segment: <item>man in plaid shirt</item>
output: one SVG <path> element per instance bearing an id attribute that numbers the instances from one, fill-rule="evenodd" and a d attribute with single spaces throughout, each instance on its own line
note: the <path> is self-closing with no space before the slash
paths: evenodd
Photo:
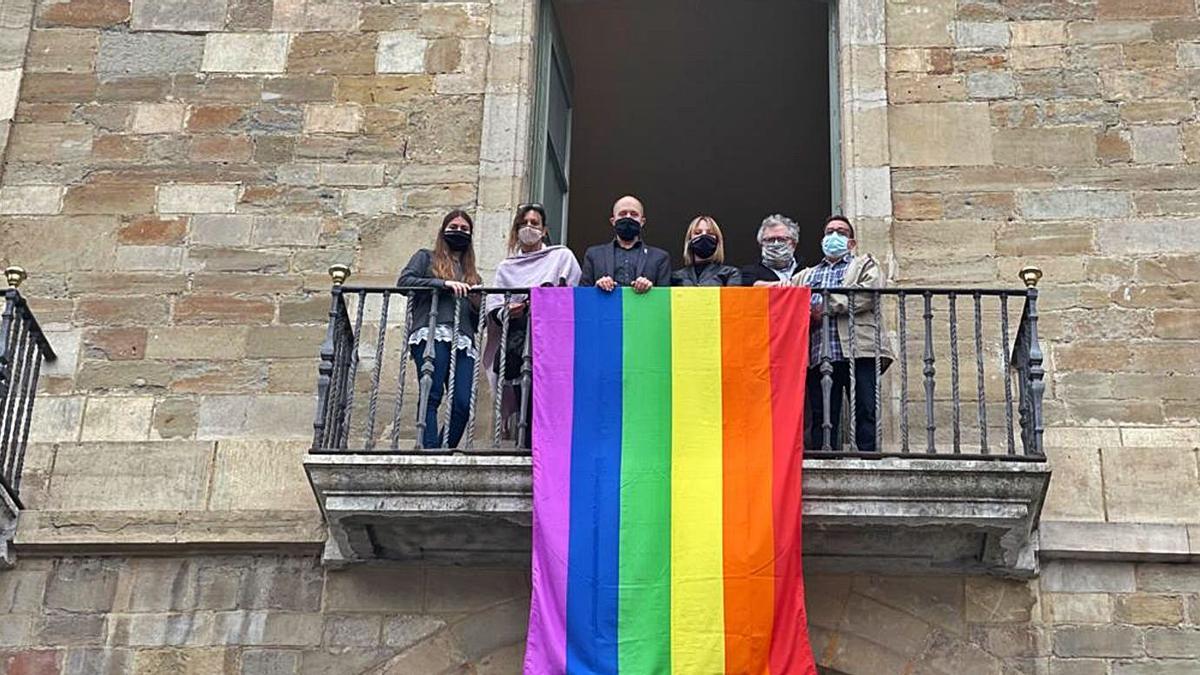
<path id="1" fill-rule="evenodd" d="M 828 412 L 831 425 L 828 450 L 841 450 L 840 423 L 843 400 L 849 395 L 851 367 L 855 378 L 855 447 L 845 448 L 852 451 L 873 452 L 878 451 L 875 430 L 879 379 L 893 359 L 889 337 L 880 332 L 877 348 L 874 308 L 877 298 L 869 293 L 831 293 L 826 297 L 819 289 L 838 288 L 883 288 L 884 279 L 878 264 L 869 254 L 858 255 L 853 225 L 843 216 L 832 216 L 826 221 L 822 243 L 824 257 L 817 265 L 800 271 L 792 280 L 793 285 L 805 285 L 813 288 L 810 363 L 807 377 L 806 448 L 818 450 L 825 449 L 825 411 L 822 364 L 827 363 L 832 367 L 832 385 Z M 875 371 L 875 355 L 879 351 L 882 372 Z M 850 335 L 850 312 L 854 314 L 854 334 Z M 823 331 L 827 315 L 829 326 L 828 334 Z"/>

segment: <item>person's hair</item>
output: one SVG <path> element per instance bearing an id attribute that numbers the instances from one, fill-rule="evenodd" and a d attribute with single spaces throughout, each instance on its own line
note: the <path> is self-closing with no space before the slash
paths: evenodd
<path id="1" fill-rule="evenodd" d="M 471 285 L 479 285 L 482 280 L 476 268 L 474 246 L 474 224 L 472 218 L 465 211 L 456 209 L 449 212 L 444 218 L 436 236 L 431 267 L 431 272 L 434 277 L 439 279 L 461 281 Z M 472 240 L 468 248 L 461 253 L 461 261 L 462 279 L 456 277 L 453 254 L 446 242 L 444 235 L 445 229 L 449 223 L 458 218 L 462 218 L 471 226 Z"/>
<path id="2" fill-rule="evenodd" d="M 536 204 L 524 204 L 519 207 L 514 218 L 510 231 L 507 244 L 509 253 L 513 254 L 520 250 L 519 231 L 524 224 L 524 219 L 530 211 L 538 212 L 541 217 L 543 230 L 544 230 L 543 243 L 549 243 L 549 229 L 544 208 Z"/>
<path id="3" fill-rule="evenodd" d="M 781 225 L 787 228 L 788 233 L 797 244 L 800 243 L 800 227 L 795 221 L 781 213 L 777 213 L 763 218 L 762 225 L 758 225 L 758 235 L 755 237 L 758 241 L 759 245 L 762 245 L 763 234 L 767 229 Z"/>
<path id="4" fill-rule="evenodd" d="M 724 237 L 716 220 L 710 216 L 698 216 L 691 221 L 685 233 L 683 247 L 683 259 L 686 266 L 694 265 L 696 261 L 690 249 L 689 244 L 694 235 L 695 230 L 702 224 L 709 224 L 718 240 L 717 248 L 713 256 L 704 262 L 724 264 Z"/>
<path id="5" fill-rule="evenodd" d="M 855 229 L 852 223 L 846 216 L 839 214 L 835 214 L 828 217 L 822 227 L 822 235 L 826 227 L 832 222 L 843 222 L 848 226 L 850 233 L 850 239 L 855 239 Z"/>

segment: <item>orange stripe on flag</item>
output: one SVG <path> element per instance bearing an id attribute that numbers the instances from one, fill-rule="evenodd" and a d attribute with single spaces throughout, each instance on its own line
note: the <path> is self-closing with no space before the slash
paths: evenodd
<path id="1" fill-rule="evenodd" d="M 723 437 L 723 546 L 725 625 L 725 673 L 762 675 L 769 672 L 768 661 L 773 626 L 775 599 L 775 552 L 772 486 L 773 455 L 769 294 L 761 289 L 727 288 L 721 290 Z"/>

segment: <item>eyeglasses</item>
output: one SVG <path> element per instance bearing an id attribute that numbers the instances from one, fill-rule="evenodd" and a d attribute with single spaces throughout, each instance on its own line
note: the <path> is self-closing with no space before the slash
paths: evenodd
<path id="1" fill-rule="evenodd" d="M 777 244 L 793 244 L 794 240 L 790 238 L 786 237 L 771 237 L 762 239 L 762 244 L 766 245 Z"/>
<path id="2" fill-rule="evenodd" d="M 534 202 L 532 203 L 526 203 L 518 205 L 517 210 L 519 211 L 532 210 L 536 210 L 540 212 L 544 212 L 544 206 L 539 203 Z"/>

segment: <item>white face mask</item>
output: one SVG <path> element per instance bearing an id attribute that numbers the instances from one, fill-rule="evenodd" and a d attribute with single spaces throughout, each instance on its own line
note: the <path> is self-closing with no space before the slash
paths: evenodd
<path id="1" fill-rule="evenodd" d="M 518 233 L 518 239 L 522 245 L 530 246 L 543 240 L 543 233 L 540 228 L 528 226 L 522 226 Z"/>

